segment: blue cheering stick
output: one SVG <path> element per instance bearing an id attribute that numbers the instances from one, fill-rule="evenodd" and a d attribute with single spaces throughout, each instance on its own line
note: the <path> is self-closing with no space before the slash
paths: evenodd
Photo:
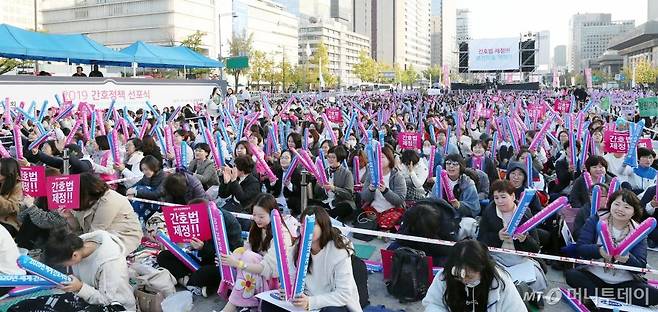
<path id="1" fill-rule="evenodd" d="M 45 115 L 46 107 L 47 109 L 48 102 L 49 101 L 45 100 L 42 105 L 39 114 L 38 118 L 38 122 L 41 123 Z"/>
<path id="2" fill-rule="evenodd" d="M 508 225 L 507 232 L 510 236 L 514 235 L 516 229 L 534 197 L 537 190 L 531 189 L 526 189 L 523 193 L 520 201 L 516 208 L 510 221 Z"/>
<path id="3" fill-rule="evenodd" d="M 130 126 L 133 130 L 133 133 L 138 134 L 139 132 L 139 130 L 134 123 L 132 119 L 128 113 L 127 106 L 124 106 L 123 109 L 123 115 L 124 119 Z M 93 117 L 96 114 L 92 114 Z M 126 137 L 128 136 L 126 133 Z"/>
<path id="4" fill-rule="evenodd" d="M 146 103 L 149 109 L 156 118 L 159 118 L 160 116 L 159 112 L 158 114 L 157 112 L 150 102 L 151 101 L 146 101 Z"/>
<path id="5" fill-rule="evenodd" d="M 105 116 L 104 119 L 105 122 L 109 121 L 113 114 L 114 108 L 116 101 L 116 99 L 112 99 L 111 103 L 109 107 L 108 112 Z"/>
<path id="6" fill-rule="evenodd" d="M 31 121 L 32 120 L 36 119 L 33 117 L 34 115 L 33 113 L 36 106 L 36 101 L 33 100 L 27 111 L 28 113 L 28 114 L 24 116 L 28 117 L 28 116 L 32 117 Z"/>
<path id="7" fill-rule="evenodd" d="M 60 94 L 55 94 L 54 96 L 59 107 L 60 106 L 61 108 L 62 102 L 62 101 L 59 95 Z"/>

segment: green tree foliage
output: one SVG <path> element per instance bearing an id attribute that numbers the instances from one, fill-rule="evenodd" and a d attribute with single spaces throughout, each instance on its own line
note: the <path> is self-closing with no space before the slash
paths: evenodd
<path id="1" fill-rule="evenodd" d="M 378 63 L 368 55 L 366 51 L 362 50 L 359 54 L 359 62 L 353 66 L 354 73 L 361 81 L 368 82 L 375 82 L 379 80 L 380 76 L 380 67 Z"/>

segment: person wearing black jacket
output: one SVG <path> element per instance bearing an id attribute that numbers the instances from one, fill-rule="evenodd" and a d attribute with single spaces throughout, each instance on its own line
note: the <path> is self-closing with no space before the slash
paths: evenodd
<path id="1" fill-rule="evenodd" d="M 417 202 L 415 206 L 407 210 L 402 218 L 402 222 L 398 232 L 399 234 L 451 241 L 457 241 L 460 219 L 459 214 L 449 203 L 442 199 L 426 199 Z M 435 265 L 441 266 L 446 263 L 447 258 L 450 254 L 451 247 L 442 245 L 403 240 L 396 240 L 387 249 L 392 250 L 402 247 L 407 247 L 425 252 L 426 256 L 431 256 Z"/>
<path id="2" fill-rule="evenodd" d="M 167 269 L 180 283 L 193 293 L 205 297 L 216 292 L 222 279 L 218 268 L 215 262 L 217 255 L 214 244 L 212 239 L 204 241 L 194 239 L 189 242 L 192 250 L 191 255 L 195 258 L 199 259 L 200 269 L 194 272 L 189 269 L 168 250 L 161 251 L 157 257 L 157 263 L 162 267 Z M 241 228 L 237 218 L 230 213 L 220 208 L 225 223 L 229 250 L 233 251 L 238 248 L 243 247 L 243 241 L 241 235 Z M 202 199 L 194 199 L 187 204 L 207 204 L 207 201 Z"/>
<path id="3" fill-rule="evenodd" d="M 218 194 L 220 198 L 227 199 L 223 208 L 231 212 L 252 213 L 248 210 L 252 201 L 260 192 L 260 181 L 252 174 L 255 166 L 254 162 L 250 156 L 238 156 L 234 161 L 236 167 L 224 167 L 222 176 L 218 190 Z M 240 219 L 240 222 L 244 230 L 248 230 L 250 226 L 249 220 Z"/>
<path id="4" fill-rule="evenodd" d="M 134 186 L 126 191 L 126 195 L 130 197 L 131 196 L 152 200 L 160 200 L 162 191 L 162 186 L 165 179 L 165 173 L 162 168 L 161 163 L 153 155 L 147 155 L 140 162 L 140 168 L 144 176 Z M 134 201 L 132 204 L 135 211 L 142 220 L 145 221 L 154 213 L 160 210 L 158 206 L 149 203 L 145 203 Z"/>
<path id="5" fill-rule="evenodd" d="M 555 169 L 557 178 L 554 184 L 549 186 L 549 193 L 551 193 L 551 199 L 561 196 L 569 185 L 581 175 L 581 166 L 577 164 L 575 167 L 571 165 L 569 159 L 571 153 L 568 142 L 562 145 L 566 153 L 555 162 Z M 576 141 L 576 149 L 579 156 L 580 153 L 581 145 L 579 141 Z"/>
<path id="6" fill-rule="evenodd" d="M 536 253 L 540 251 L 540 246 L 538 234 L 536 229 L 532 229 L 524 234 L 520 234 L 508 235 L 507 230 L 517 206 L 515 202 L 515 188 L 510 181 L 504 180 L 500 180 L 493 183 L 491 188 L 494 197 L 492 203 L 483 211 L 479 229 L 478 240 L 490 247 L 494 247 Z M 508 267 L 522 263 L 526 261 L 531 261 L 535 268 L 536 281 L 528 284 L 535 291 L 543 291 L 547 286 L 547 282 L 539 264 L 532 259 L 510 254 L 493 254 L 496 261 L 504 267 Z M 525 213 L 521 218 L 519 225 L 527 221 L 532 216 L 527 209 Z"/>
<path id="7" fill-rule="evenodd" d="M 92 164 L 87 160 L 82 159 L 83 155 L 80 147 L 76 144 L 69 144 L 64 147 L 69 150 L 69 174 L 79 174 L 87 172 L 93 172 Z M 35 148 L 30 151 L 23 154 L 29 163 L 36 163 L 40 162 L 48 166 L 58 169 L 63 173 L 64 171 L 64 158 L 48 155 L 37 148 Z M 29 146 L 29 141 L 26 145 L 24 141 L 24 146 Z"/>
<path id="8" fill-rule="evenodd" d="M 285 203 L 285 204 L 293 216 L 299 216 L 301 213 L 301 170 L 298 165 L 293 170 L 290 176 L 290 180 L 283 186 L 283 175 L 288 169 L 291 164 L 292 156 L 290 149 L 282 152 L 277 163 L 274 164 L 273 169 L 273 173 L 277 176 L 277 180 L 273 185 L 266 176 L 267 181 L 270 182 L 265 184 L 267 191 L 275 197 L 281 206 Z"/>
<path id="9" fill-rule="evenodd" d="M 586 184 L 584 175 L 581 174 L 574 182 L 572 189 L 568 196 L 569 202 L 572 208 L 577 209 L 585 206 L 589 206 L 590 200 L 590 190 Z M 611 177 L 607 176 L 607 172 L 608 162 L 601 156 L 590 156 L 585 162 L 586 171 L 589 173 L 592 179 L 592 184 L 600 183 L 609 183 Z M 599 180 L 603 179 L 603 181 Z"/>

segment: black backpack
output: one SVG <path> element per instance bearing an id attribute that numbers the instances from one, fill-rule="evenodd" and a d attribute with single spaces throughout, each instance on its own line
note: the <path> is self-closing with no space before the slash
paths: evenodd
<path id="1" fill-rule="evenodd" d="M 366 307 L 370 304 L 369 300 L 368 285 L 368 273 L 366 265 L 364 261 L 356 256 L 357 255 L 352 255 L 351 258 L 353 274 L 354 279 L 356 283 L 358 291 L 360 304 L 362 308 Z"/>
<path id="2" fill-rule="evenodd" d="M 387 284 L 387 291 L 401 302 L 399 303 L 413 302 L 421 300 L 426 294 L 431 282 L 429 279 L 430 274 L 426 257 L 424 252 L 405 247 L 395 249 L 392 261 L 392 275 L 391 279 Z"/>

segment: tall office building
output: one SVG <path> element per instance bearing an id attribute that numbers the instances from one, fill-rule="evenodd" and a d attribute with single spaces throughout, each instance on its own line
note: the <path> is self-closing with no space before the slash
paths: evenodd
<path id="1" fill-rule="evenodd" d="M 647 21 L 658 20 L 658 0 L 647 0 Z"/>
<path id="2" fill-rule="evenodd" d="M 370 52 L 370 41 L 368 36 L 363 35 L 350 31 L 348 27 L 334 19 L 328 18 L 323 19 L 313 18 L 302 18 L 300 21 L 299 34 L 299 65 L 304 66 L 308 66 L 311 71 L 317 71 L 316 67 L 309 64 L 306 54 L 306 49 L 307 43 L 312 52 L 311 59 L 321 41 L 326 46 L 329 58 L 328 63 L 328 68 L 331 73 L 340 78 L 340 86 L 351 85 L 361 82 L 353 72 L 353 66 L 358 63 L 358 56 L 361 51 Z"/>
<path id="3" fill-rule="evenodd" d="M 29 30 L 35 30 L 35 15 L 36 13 L 37 24 L 40 24 L 39 12 L 42 0 L 37 1 L 31 0 L 12 0 L 10 1 L 0 1 L 0 24 L 8 24 L 17 27 Z M 40 25 L 37 25 L 36 29 L 40 29 Z M 37 6 L 35 9 L 35 3 Z"/>
<path id="4" fill-rule="evenodd" d="M 371 11 L 372 0 L 353 0 L 353 6 L 352 4 L 353 11 L 352 15 L 353 19 L 353 24 L 351 30 L 355 32 L 366 36 L 371 37 L 372 27 L 372 9 Z"/>
<path id="5" fill-rule="evenodd" d="M 456 28 L 456 0 L 441 0 L 441 38 L 442 36 L 441 45 L 441 64 L 447 66 L 454 71 L 456 71 L 458 66 L 458 52 Z"/>
<path id="6" fill-rule="evenodd" d="M 551 64 L 551 60 L 550 55 L 551 51 L 550 38 L 550 31 L 546 30 L 537 32 L 536 50 L 537 49 L 535 60 L 536 70 L 537 73 L 548 73 L 552 71 Z"/>
<path id="7" fill-rule="evenodd" d="M 330 17 L 335 19 L 342 24 L 346 25 L 349 30 L 353 31 L 353 18 L 354 10 L 353 8 L 354 4 L 354 0 L 331 0 L 330 7 Z"/>
<path id="8" fill-rule="evenodd" d="M 462 43 L 460 42 L 465 42 L 471 39 L 470 34 L 470 10 L 466 9 L 457 9 L 456 16 L 456 34 L 457 44 Z"/>
<path id="9" fill-rule="evenodd" d="M 569 27 L 568 64 L 569 70 L 576 71 L 581 71 L 588 60 L 592 60 L 601 56 L 606 50 L 611 39 L 627 31 L 634 29 L 635 24 L 634 20 L 612 21 L 611 14 L 599 13 L 595 14 L 574 14 L 570 20 Z"/>
<path id="10" fill-rule="evenodd" d="M 431 60 L 430 62 L 432 66 L 442 64 L 442 33 L 441 29 L 442 23 L 440 14 L 431 16 L 430 29 L 430 38 Z"/>
<path id="11" fill-rule="evenodd" d="M 373 57 L 377 60 L 391 65 L 396 64 L 402 68 L 410 66 L 419 71 L 425 69 L 430 66 L 430 0 L 402 0 L 398 1 L 373 1 L 371 9 L 373 18 L 372 27 L 372 33 Z"/>
<path id="12" fill-rule="evenodd" d="M 251 35 L 253 39 L 252 48 L 266 53 L 278 63 L 284 60 L 284 56 L 287 63 L 294 64 L 298 64 L 298 29 L 299 23 L 297 17 L 285 9 L 281 4 L 268 0 L 235 0 L 234 5 L 235 13 L 237 17 L 233 19 L 233 29 L 235 33 L 240 34 Z"/>
<path id="13" fill-rule="evenodd" d="M 566 68 L 567 64 L 567 50 L 566 45 L 559 45 L 554 48 L 553 57 L 553 66 L 557 68 L 558 69 L 562 69 Z"/>
<path id="14" fill-rule="evenodd" d="M 185 0 L 109 0 L 97 1 L 59 0 L 43 2 L 47 6 L 42 9 L 43 30 L 53 33 L 82 33 L 107 46 L 114 48 L 123 48 L 137 41 L 169 46 L 179 45 L 183 40 L 198 30 L 206 33 L 201 44 L 202 53 L 214 58 L 218 55 L 221 36 L 221 44 L 224 55 L 228 53 L 228 43 L 231 37 L 232 0 L 205 1 Z"/>

